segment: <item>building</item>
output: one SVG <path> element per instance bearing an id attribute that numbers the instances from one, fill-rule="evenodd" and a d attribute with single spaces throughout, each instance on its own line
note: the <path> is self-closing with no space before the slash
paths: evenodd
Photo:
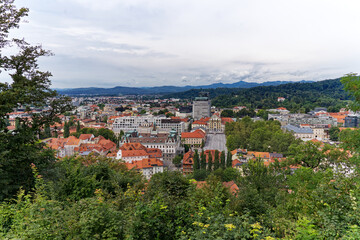
<path id="1" fill-rule="evenodd" d="M 79 139 L 74 136 L 71 136 L 67 138 L 51 138 L 46 141 L 47 146 L 52 149 L 56 150 L 56 155 L 61 158 L 67 156 L 71 156 L 75 154 L 78 154 L 82 156 L 85 156 L 91 153 L 104 156 L 111 152 L 116 152 L 116 144 L 110 140 L 106 139 L 101 136 L 95 137 L 91 134 L 82 134 Z"/>
<path id="2" fill-rule="evenodd" d="M 116 155 L 116 159 L 120 159 L 124 161 L 128 169 L 134 169 L 143 174 L 146 179 L 150 179 L 154 173 L 164 172 L 163 155 L 161 149 L 152 148 L 148 148 L 140 143 L 124 143 L 119 149 Z"/>
<path id="3" fill-rule="evenodd" d="M 164 170 L 164 165 L 162 161 L 158 159 L 154 158 L 146 158 L 148 159 L 143 159 L 138 161 L 128 162 L 130 163 L 125 163 L 128 169 L 136 169 L 137 171 L 142 173 L 144 177 L 148 180 L 155 174 L 158 173 L 162 173 Z"/>
<path id="4" fill-rule="evenodd" d="M 285 100 L 285 98 L 283 97 L 278 97 L 277 101 L 280 102 L 284 102 Z"/>
<path id="5" fill-rule="evenodd" d="M 192 106 L 180 106 L 178 110 L 178 111 L 175 112 L 175 116 L 178 117 L 184 118 L 189 117 L 193 116 L 192 115 L 193 109 L 192 111 Z"/>
<path id="6" fill-rule="evenodd" d="M 191 150 L 184 154 L 183 159 L 182 167 L 183 169 L 183 173 L 184 175 L 188 175 L 193 173 L 193 166 L 194 160 L 193 162 L 194 152 Z"/>
<path id="7" fill-rule="evenodd" d="M 193 122 L 192 124 L 192 128 L 195 129 L 200 128 L 210 132 L 211 133 L 222 133 L 225 131 L 225 127 L 226 123 L 230 123 L 234 121 L 232 118 L 224 117 L 220 117 L 218 113 L 216 113 L 211 116 L 212 117 L 202 118 Z"/>
<path id="8" fill-rule="evenodd" d="M 168 133 L 159 133 L 155 132 L 149 133 L 138 133 L 137 131 L 133 131 L 125 133 L 125 134 L 120 141 L 120 147 L 127 143 L 137 143 L 141 144 L 147 148 L 152 148 L 161 150 L 163 154 L 164 160 L 171 160 L 178 154 L 182 152 L 182 148 L 180 146 L 180 140 L 179 136 L 175 130 L 172 130 Z"/>
<path id="9" fill-rule="evenodd" d="M 160 149 L 156 148 L 148 148 L 142 144 L 140 143 L 134 142 L 130 142 L 128 143 L 124 143 L 119 149 L 116 156 L 116 159 L 120 159 L 128 163 L 135 161 L 140 161 L 144 159 L 152 158 L 156 158 L 160 160 L 163 160 L 163 153 Z"/>
<path id="10" fill-rule="evenodd" d="M 203 143 L 205 143 L 206 139 L 206 135 L 205 131 L 201 129 L 197 129 L 197 130 L 190 132 L 183 132 L 181 135 L 181 142 L 183 145 L 187 145 L 193 148 L 201 148 Z"/>
<path id="11" fill-rule="evenodd" d="M 319 115 L 299 114 L 269 114 L 267 119 L 271 119 L 276 120 L 280 122 L 282 126 L 288 125 L 292 125 L 297 126 L 302 124 L 319 125 L 326 125 L 337 126 L 338 122 L 337 119 L 329 115 L 325 115 L 323 114 Z"/>
<path id="12" fill-rule="evenodd" d="M 287 125 L 282 127 L 285 130 L 290 132 L 297 138 L 299 138 L 304 141 L 308 141 L 314 139 L 314 134 L 313 129 L 309 128 L 311 127 L 306 127 L 302 128 L 291 125 Z"/>
<path id="13" fill-rule="evenodd" d="M 112 126 L 112 129 L 117 136 L 121 131 L 126 132 L 137 131 L 141 128 L 143 128 L 144 132 L 150 132 L 153 128 L 157 129 L 161 131 L 169 132 L 174 129 L 179 134 L 185 130 L 185 123 L 178 119 L 171 119 L 164 116 L 124 116 L 115 119 Z M 147 127 L 148 131 L 145 130 Z"/>
<path id="14" fill-rule="evenodd" d="M 345 117 L 345 122 L 344 127 L 346 127 L 357 128 L 359 125 L 359 121 L 358 116 L 352 115 L 354 116 L 349 116 Z"/>
<path id="15" fill-rule="evenodd" d="M 209 94 L 207 93 L 202 92 L 200 97 L 196 97 L 194 101 L 193 102 L 193 115 L 192 113 L 193 119 L 197 120 L 201 118 L 208 117 L 210 117 L 211 113 L 211 102 L 209 99 Z"/>
<path id="16" fill-rule="evenodd" d="M 181 119 L 161 119 L 160 124 L 158 127 L 159 130 L 162 131 L 171 132 L 169 131 L 175 130 L 179 136 L 182 132 L 186 131 L 185 130 L 185 122 L 181 121 Z"/>

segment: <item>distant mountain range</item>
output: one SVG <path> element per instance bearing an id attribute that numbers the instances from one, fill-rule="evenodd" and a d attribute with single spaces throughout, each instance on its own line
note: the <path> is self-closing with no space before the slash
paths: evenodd
<path id="1" fill-rule="evenodd" d="M 228 88 L 250 88 L 260 86 L 277 86 L 282 84 L 293 83 L 289 81 L 276 81 L 260 83 L 255 83 L 243 81 L 240 81 L 235 83 L 230 84 L 216 83 L 210 85 L 194 86 L 186 86 L 182 87 L 174 86 L 145 87 L 138 87 L 140 88 L 132 87 L 127 87 L 119 86 L 111 88 L 97 88 L 93 87 L 87 88 L 58 89 L 56 89 L 59 93 L 63 95 L 76 96 L 82 95 L 91 96 L 107 96 L 130 95 L 160 95 L 165 94 L 182 92 L 193 89 L 205 89 Z M 299 83 L 308 83 L 313 81 L 304 81 L 304 80 Z"/>

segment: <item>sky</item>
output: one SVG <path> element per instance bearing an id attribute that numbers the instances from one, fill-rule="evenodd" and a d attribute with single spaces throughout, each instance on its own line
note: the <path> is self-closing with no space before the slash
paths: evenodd
<path id="1" fill-rule="evenodd" d="M 13 36 L 23 37 L 32 44 L 39 44 L 53 52 L 55 56 L 43 58 L 39 61 L 40 69 L 52 72 L 52 88 L 98 87 L 112 87 L 117 86 L 140 87 L 171 85 L 181 86 L 188 85 L 206 85 L 214 83 L 233 83 L 241 80 L 251 82 L 311 80 L 315 81 L 340 77 L 349 72 L 360 72 L 360 34 L 359 30 L 360 16 L 360 1 L 355 0 L 216 0 L 86 0 L 15 0 L 16 5 L 30 8 L 29 15 L 19 28 L 12 32 Z M 0 76 L 0 82 L 10 81 L 8 75 L 3 72 Z"/>

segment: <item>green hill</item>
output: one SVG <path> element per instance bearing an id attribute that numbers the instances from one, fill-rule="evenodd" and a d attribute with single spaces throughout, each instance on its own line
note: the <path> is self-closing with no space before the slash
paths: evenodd
<path id="1" fill-rule="evenodd" d="M 347 101 L 349 98 L 347 94 L 343 89 L 340 79 L 334 79 L 308 83 L 290 83 L 277 86 L 262 86 L 245 89 L 240 88 L 226 89 L 222 88 L 212 89 L 207 89 L 212 99 L 212 105 L 219 107 L 248 106 L 249 108 L 268 109 L 280 107 L 284 107 L 292 111 L 307 111 L 315 107 L 328 107 L 332 110 L 335 111 L 341 107 L 346 106 Z M 188 91 L 164 96 L 166 98 L 172 97 L 175 98 L 185 98 L 192 99 L 197 96 L 201 90 L 197 89 L 193 89 Z M 277 97 L 283 97 L 287 99 L 281 103 L 277 101 Z"/>

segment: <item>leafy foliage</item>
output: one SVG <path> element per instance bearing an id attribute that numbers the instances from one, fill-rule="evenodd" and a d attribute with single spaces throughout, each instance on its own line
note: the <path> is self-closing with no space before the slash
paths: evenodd
<path id="1" fill-rule="evenodd" d="M 225 129 L 225 133 L 227 137 L 227 141 L 226 143 L 229 150 L 233 150 L 239 148 L 247 149 L 251 151 L 277 152 L 287 154 L 289 147 L 292 143 L 296 144 L 300 142 L 300 140 L 296 140 L 292 134 L 288 133 L 284 133 L 281 129 L 280 123 L 276 121 L 252 121 L 249 117 L 245 117 L 239 121 L 227 124 Z"/>

